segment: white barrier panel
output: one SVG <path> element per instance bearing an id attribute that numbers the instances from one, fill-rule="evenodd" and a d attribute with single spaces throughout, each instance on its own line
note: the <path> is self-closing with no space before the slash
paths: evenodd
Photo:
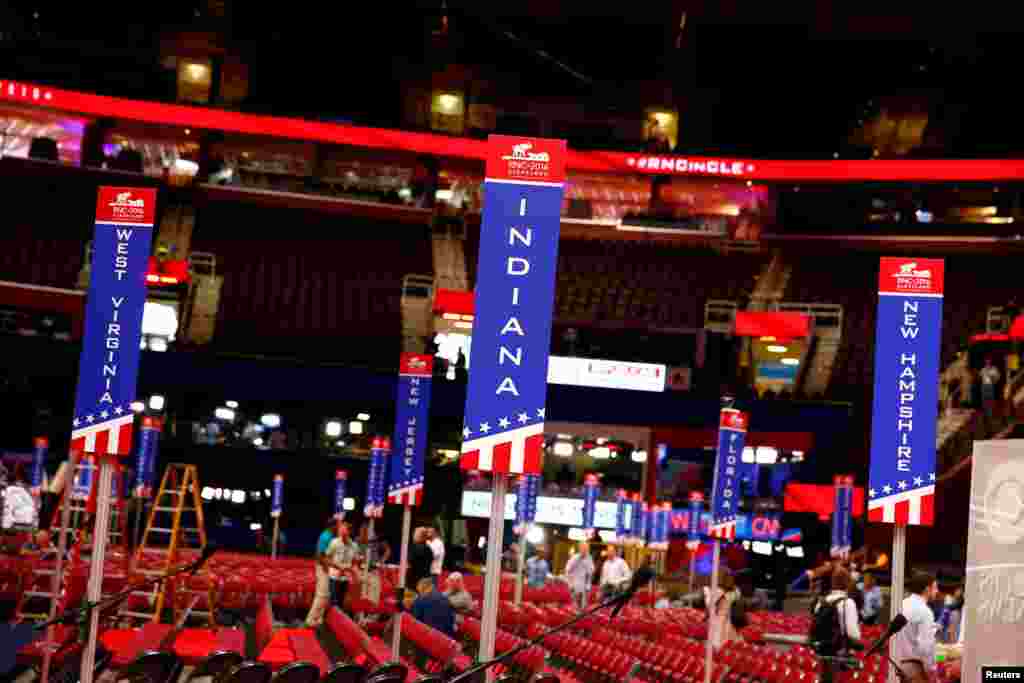
<path id="1" fill-rule="evenodd" d="M 1019 666 L 1024 648 L 1024 491 L 1024 440 L 975 441 L 973 453 L 964 627 L 964 655 L 962 681 L 981 681 L 981 666 Z"/>

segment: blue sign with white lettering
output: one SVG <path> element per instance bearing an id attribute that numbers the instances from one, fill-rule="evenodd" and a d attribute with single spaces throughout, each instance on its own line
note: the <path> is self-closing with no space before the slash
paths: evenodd
<path id="1" fill-rule="evenodd" d="M 941 336 L 944 264 L 941 259 L 882 258 L 880 269 L 875 351 L 875 364 L 871 451 L 868 494 L 868 521 L 905 525 L 933 525 L 934 508 L 936 457 L 936 433 L 938 413 L 939 352 Z"/>
<path id="2" fill-rule="evenodd" d="M 704 501 L 703 493 L 695 492 L 690 494 L 688 505 L 688 522 L 686 531 L 688 540 L 691 544 L 700 542 L 701 537 L 701 527 L 700 522 L 703 511 Z"/>
<path id="3" fill-rule="evenodd" d="M 535 521 L 537 510 L 537 501 L 539 494 L 541 477 L 539 475 L 527 474 L 520 477 L 517 490 L 515 532 L 520 535 L 526 533 L 529 527 Z"/>
<path id="4" fill-rule="evenodd" d="M 400 371 L 397 387 L 395 431 L 389 469 L 388 503 L 418 506 L 422 501 L 424 486 L 424 462 L 428 439 L 430 408 L 432 368 L 433 356 L 403 353 L 400 363 Z"/>
<path id="5" fill-rule="evenodd" d="M 35 496 L 40 496 L 45 472 L 44 466 L 45 460 L 48 450 L 48 440 L 44 437 L 39 437 L 34 440 L 34 446 L 32 455 L 30 485 L 30 491 Z"/>
<path id="6" fill-rule="evenodd" d="M 617 499 L 615 528 L 616 538 L 617 542 L 622 543 L 626 541 L 627 531 L 627 519 L 631 519 L 631 511 L 625 490 L 619 490 L 617 494 Z"/>
<path id="7" fill-rule="evenodd" d="M 143 314 L 146 295 L 145 281 L 151 244 L 156 195 L 155 189 L 116 188 L 100 187 L 99 191 L 84 329 L 71 438 L 71 449 L 80 453 L 122 456 L 130 455 L 134 415 L 130 407 L 135 398 Z"/>
<path id="8" fill-rule="evenodd" d="M 484 210 L 481 227 L 473 329 L 473 359 L 465 405 L 461 468 L 507 474 L 541 474 L 542 467 L 547 378 L 564 178 L 564 142 L 514 139 L 491 136 L 491 156 L 484 185 Z"/>
<path id="9" fill-rule="evenodd" d="M 832 517 L 832 534 L 830 552 L 832 557 L 840 557 L 845 559 L 849 554 L 852 548 L 852 520 L 853 476 L 836 476 L 834 487 L 834 501 Z"/>
<path id="10" fill-rule="evenodd" d="M 366 499 L 364 509 L 364 516 L 371 518 L 379 518 L 383 516 L 383 510 L 384 506 L 388 456 L 391 449 L 390 439 L 383 437 L 375 437 L 371 442 L 370 464 L 368 474 Z"/>
<path id="11" fill-rule="evenodd" d="M 583 529 L 593 534 L 596 507 L 599 491 L 599 483 L 596 475 L 592 474 L 586 475 L 583 490 Z"/>
<path id="12" fill-rule="evenodd" d="M 283 475 L 275 475 L 273 481 L 271 508 L 271 517 L 274 518 L 280 517 L 283 507 Z"/>
<path id="13" fill-rule="evenodd" d="M 343 520 L 345 516 L 344 501 L 346 497 L 347 485 L 347 471 L 343 470 L 336 470 L 336 480 L 334 502 L 335 519 L 339 520 Z"/>
<path id="14" fill-rule="evenodd" d="M 718 446 L 712 492 L 711 511 L 712 523 L 708 533 L 713 537 L 726 540 L 733 540 L 736 536 L 736 520 L 739 504 L 738 472 L 745 441 L 748 421 L 746 415 L 735 409 L 725 408 L 721 410 Z"/>

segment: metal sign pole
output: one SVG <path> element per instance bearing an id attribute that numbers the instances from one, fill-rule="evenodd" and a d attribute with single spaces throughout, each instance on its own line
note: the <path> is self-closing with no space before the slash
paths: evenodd
<path id="1" fill-rule="evenodd" d="M 531 525 L 527 525 L 523 530 L 519 545 L 517 561 L 517 572 L 515 588 L 515 603 L 518 607 L 522 602 L 523 588 L 523 580 L 526 557 L 526 552 L 527 534 Z"/>
<path id="2" fill-rule="evenodd" d="M 375 527 L 375 518 L 371 517 L 367 520 L 367 533 L 368 547 L 367 558 L 363 568 L 362 589 L 362 596 L 365 600 L 369 595 L 369 582 L 370 566 L 377 554 Z"/>
<path id="3" fill-rule="evenodd" d="M 892 564 L 890 598 L 890 620 L 895 618 L 897 614 L 901 613 L 904 594 L 905 573 L 906 537 L 907 527 L 902 525 L 894 525 L 893 532 Z M 888 677 L 889 683 L 898 683 L 897 675 L 894 668 L 890 666 Z M 892 641 L 890 640 L 889 648 L 890 656 L 892 655 Z"/>
<path id="4" fill-rule="evenodd" d="M 690 550 L 689 567 L 689 572 L 688 593 L 692 594 L 694 590 L 695 582 L 696 554 L 697 550 L 696 547 Z"/>
<path id="5" fill-rule="evenodd" d="M 410 505 L 404 505 L 402 530 L 398 585 L 404 588 L 407 577 L 409 545 L 410 539 L 412 514 Z M 395 618 L 392 645 L 392 658 L 397 661 L 400 655 L 401 625 L 403 610 L 400 605 Z"/>
<path id="6" fill-rule="evenodd" d="M 712 621 L 716 606 L 709 604 L 706 608 L 708 615 L 708 629 L 706 645 L 704 683 L 711 683 L 712 673 L 713 652 L 712 639 Z M 718 585 L 718 581 L 720 558 L 720 539 L 714 538 L 713 553 L 711 583 L 711 588 L 709 592 L 709 597 L 712 596 L 714 591 Z"/>
<path id="7" fill-rule="evenodd" d="M 497 626 L 497 616 L 500 599 L 502 547 L 505 517 L 505 501 L 507 485 L 507 475 L 495 472 L 493 476 L 493 486 L 491 506 L 491 515 L 488 534 L 487 547 L 484 604 L 481 625 L 481 637 L 478 658 L 480 662 L 494 658 Z M 487 683 L 493 682 L 495 676 L 492 669 L 487 672 Z"/>
<path id="8" fill-rule="evenodd" d="M 111 487 L 115 464 L 111 461 L 109 456 L 96 456 L 100 461 L 100 467 L 96 506 L 96 518 L 93 536 L 93 545 L 87 595 L 87 601 L 94 604 L 100 600 L 104 575 L 104 563 L 109 527 Z M 88 638 L 83 655 L 80 677 L 80 683 L 92 683 L 93 678 L 99 619 L 99 610 L 93 609 L 90 614 Z"/>
<path id="9" fill-rule="evenodd" d="M 64 482 L 64 487 L 61 495 L 60 526 L 58 541 L 57 545 L 58 551 L 53 574 L 51 578 L 51 601 L 49 615 L 50 621 L 56 617 L 64 568 L 64 559 L 68 546 L 68 531 L 71 515 L 71 497 L 73 493 L 73 486 L 74 474 L 80 459 L 80 454 L 73 450 L 69 455 Z M 47 630 L 46 643 L 40 677 L 41 683 L 48 683 L 48 678 L 54 647 L 53 639 L 55 626 L 50 626 Z"/>
<path id="10" fill-rule="evenodd" d="M 272 559 L 276 559 L 278 552 L 279 526 L 280 517 L 274 517 L 274 524 L 272 542 L 272 553 L 271 555 Z"/>

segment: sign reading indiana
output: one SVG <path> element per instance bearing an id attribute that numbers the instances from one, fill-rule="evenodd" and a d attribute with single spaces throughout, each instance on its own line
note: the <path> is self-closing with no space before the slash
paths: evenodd
<path id="1" fill-rule="evenodd" d="M 875 368 L 868 498 L 868 521 L 931 526 L 934 522 L 934 505 L 939 364 L 944 274 L 944 262 L 940 259 L 887 258 L 881 258 L 875 345 Z"/>
<path id="2" fill-rule="evenodd" d="M 462 469 L 521 474 L 541 472 L 543 449 L 547 377 L 566 151 L 565 141 L 491 136 L 487 161 L 473 329 L 473 363 L 467 391 L 461 463 Z"/>
<path id="3" fill-rule="evenodd" d="M 70 449 L 85 453 L 127 456 L 131 453 L 133 416 L 130 405 L 135 399 L 143 312 L 146 294 L 145 280 L 156 208 L 156 190 L 148 188 L 99 187 L 89 288 L 87 296 L 84 338 L 81 354 Z"/>

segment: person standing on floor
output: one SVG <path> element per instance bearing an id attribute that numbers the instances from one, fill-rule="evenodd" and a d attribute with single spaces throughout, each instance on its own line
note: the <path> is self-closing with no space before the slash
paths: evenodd
<path id="1" fill-rule="evenodd" d="M 440 578 L 443 568 L 445 553 L 445 545 L 438 532 L 435 527 L 429 527 L 427 530 L 428 545 L 432 553 L 432 558 L 430 573 L 436 588 L 440 589 Z"/>
<path id="2" fill-rule="evenodd" d="M 316 586 L 313 603 L 307 616 L 305 623 L 307 628 L 318 628 L 323 622 L 323 618 L 330 601 L 330 588 L 328 568 L 330 563 L 327 553 L 329 547 L 335 536 L 337 520 L 331 516 L 328 521 L 325 529 L 321 534 L 317 543 L 315 555 Z"/>
<path id="3" fill-rule="evenodd" d="M 338 535 L 331 542 L 326 553 L 329 559 L 328 571 L 330 580 L 331 603 L 343 611 L 345 599 L 350 583 L 353 579 L 354 565 L 360 555 L 359 547 L 351 537 L 349 524 L 343 521 L 338 523 Z"/>
<path id="4" fill-rule="evenodd" d="M 918 572 L 906 583 L 909 594 L 903 601 L 901 611 L 909 623 L 893 637 L 891 655 L 907 679 L 913 683 L 924 683 L 933 679 L 936 667 L 936 635 L 937 627 L 932 609 L 928 605 L 938 593 L 938 586 L 935 576 L 924 572 Z"/>
<path id="5" fill-rule="evenodd" d="M 405 585 L 409 587 L 416 587 L 421 579 L 431 577 L 431 566 L 434 560 L 433 553 L 427 543 L 428 535 L 426 528 L 418 527 L 413 532 L 411 544 L 409 548 L 409 562 Z"/>
<path id="6" fill-rule="evenodd" d="M 534 556 L 529 559 L 526 564 L 526 578 L 527 586 L 531 588 L 543 588 L 550 574 L 550 565 L 546 558 L 545 548 L 542 546 L 537 546 Z"/>
<path id="7" fill-rule="evenodd" d="M 601 567 L 600 584 L 602 597 L 608 598 L 627 589 L 632 578 L 632 572 L 626 561 L 618 555 L 618 548 L 613 545 L 608 545 L 605 552 L 605 559 Z"/>
<path id="8" fill-rule="evenodd" d="M 568 582 L 573 602 L 578 609 L 585 608 L 595 569 L 594 561 L 590 553 L 589 542 L 581 541 L 578 547 L 578 551 L 569 558 L 565 568 L 565 575 Z"/>

